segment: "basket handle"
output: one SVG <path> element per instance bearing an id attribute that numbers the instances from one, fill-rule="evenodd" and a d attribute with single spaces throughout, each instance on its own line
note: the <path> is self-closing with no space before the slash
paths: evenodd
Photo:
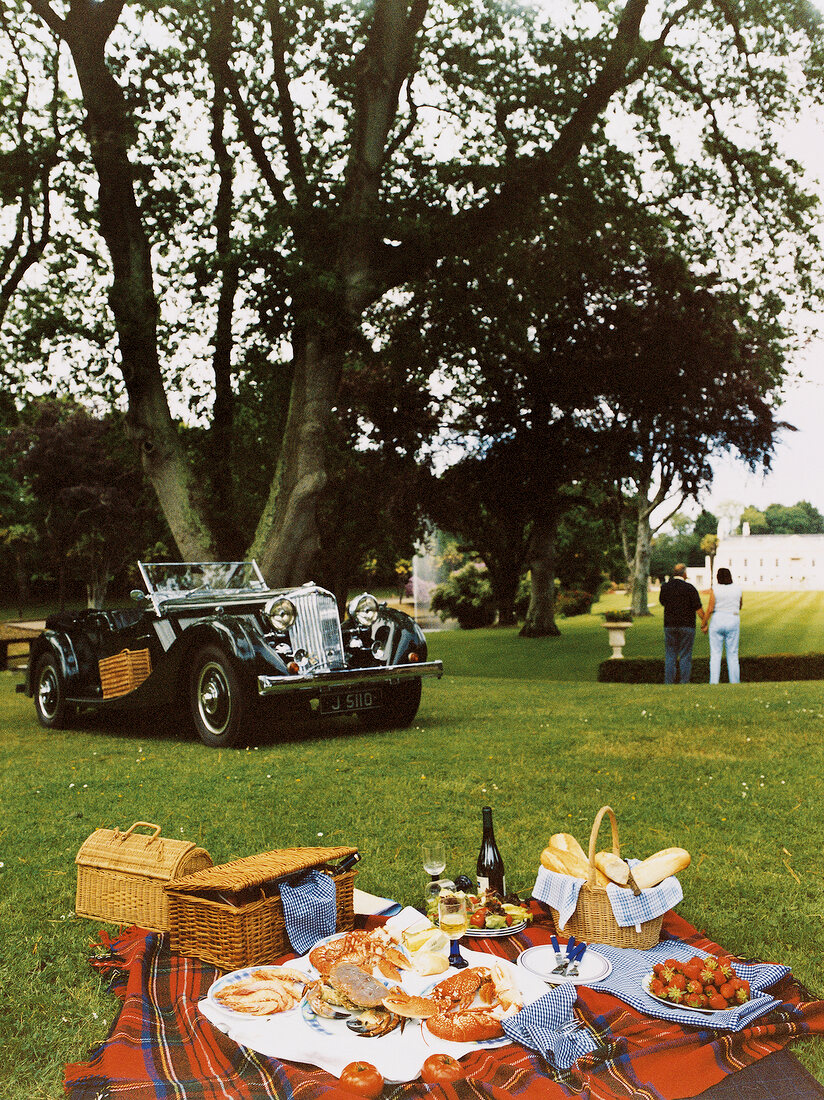
<path id="1" fill-rule="evenodd" d="M 616 816 L 611 806 L 606 805 L 601 808 L 595 818 L 590 836 L 588 853 L 589 867 L 587 883 L 589 887 L 595 887 L 596 870 L 594 859 L 596 852 L 597 838 L 604 815 L 608 813 L 611 821 L 612 837 L 612 853 L 620 858 L 620 846 Z"/>
<path id="2" fill-rule="evenodd" d="M 134 831 L 137 827 L 145 827 L 154 830 L 152 836 L 146 839 L 149 844 L 157 838 L 161 831 L 161 826 L 156 824 L 143 821 L 138 821 L 133 823 L 125 833 L 121 834 L 118 838 L 121 842 L 126 840 Z"/>

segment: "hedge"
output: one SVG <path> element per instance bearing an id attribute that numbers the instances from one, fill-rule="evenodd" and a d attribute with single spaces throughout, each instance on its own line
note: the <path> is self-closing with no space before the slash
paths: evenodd
<path id="1" fill-rule="evenodd" d="M 739 657 L 741 682 L 763 682 L 824 680 L 824 653 L 810 653 L 802 655 L 785 654 L 761 656 Z M 664 658 L 624 658 L 604 660 L 599 667 L 597 681 L 607 683 L 624 683 L 641 684 L 664 683 Z M 694 658 L 692 666 L 691 683 L 709 683 L 709 658 Z M 728 682 L 726 662 L 722 661 L 721 682 Z"/>

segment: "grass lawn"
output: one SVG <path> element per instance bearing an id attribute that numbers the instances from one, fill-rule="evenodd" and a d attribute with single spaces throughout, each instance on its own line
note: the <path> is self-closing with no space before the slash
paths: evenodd
<path id="1" fill-rule="evenodd" d="M 483 804 L 491 805 L 511 888 L 529 894 L 542 848 L 553 831 L 572 831 L 586 848 L 595 812 L 608 801 L 616 810 L 624 854 L 643 857 L 664 846 L 681 845 L 692 851 L 693 865 L 681 875 L 685 896 L 678 912 L 732 951 L 748 957 L 785 961 L 816 996 L 824 996 L 824 877 L 820 805 L 824 796 L 824 709 L 820 682 L 728 686 L 600 685 L 595 682 L 598 662 L 609 654 L 601 616 L 561 620 L 562 638 L 525 641 L 512 630 L 447 631 L 430 634 L 431 653 L 445 662 L 444 680 L 425 684 L 423 705 L 413 728 L 395 733 L 362 733 L 353 722 L 274 733 L 241 750 L 216 752 L 145 719 L 110 728 L 90 720 L 79 730 L 48 734 L 37 726 L 31 701 L 14 693 L 18 673 L 0 672 L 0 789 L 4 813 L 0 825 L 0 969 L 0 1099 L 58 1100 L 64 1062 L 80 1060 L 107 1035 L 117 1006 L 86 963 L 101 924 L 74 917 L 75 853 L 95 827 L 157 821 L 166 836 L 186 838 L 208 849 L 216 863 L 277 846 L 357 843 L 363 855 L 358 886 L 416 904 L 425 882 L 418 845 L 434 835 L 448 844 L 448 874 L 473 873 Z M 824 645 L 824 593 L 745 595 L 741 653 L 804 652 Z M 662 653 L 660 608 L 629 630 L 626 655 Z M 795 1048 L 799 1056 L 824 1083 L 824 1048 L 815 1041 Z M 613 595 L 598 610 L 625 605 Z M 706 639 L 698 638 L 696 653 L 706 653 Z"/>

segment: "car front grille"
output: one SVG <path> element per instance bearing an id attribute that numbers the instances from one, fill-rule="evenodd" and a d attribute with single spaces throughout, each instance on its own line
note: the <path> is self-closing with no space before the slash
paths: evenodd
<path id="1" fill-rule="evenodd" d="M 291 593 L 289 597 L 297 609 L 297 618 L 290 632 L 290 640 L 294 650 L 303 649 L 308 654 L 312 668 L 317 671 L 336 670 L 345 667 L 343 644 L 336 601 L 332 595 L 323 591 L 311 590 L 307 592 Z"/>

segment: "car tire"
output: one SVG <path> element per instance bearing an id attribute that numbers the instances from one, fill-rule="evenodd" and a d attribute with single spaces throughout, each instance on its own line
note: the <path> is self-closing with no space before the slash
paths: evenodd
<path id="1" fill-rule="evenodd" d="M 245 726 L 249 711 L 249 696 L 230 660 L 218 646 L 206 646 L 196 652 L 190 668 L 189 687 L 190 708 L 196 731 L 202 742 L 210 747 L 230 747 L 238 741 Z"/>
<path id="2" fill-rule="evenodd" d="M 35 707 L 38 723 L 46 729 L 62 729 L 66 728 L 75 710 L 66 700 L 65 682 L 57 660 L 53 654 L 44 654 L 38 660 L 35 669 L 33 689 Z"/>
<path id="3" fill-rule="evenodd" d="M 405 728 L 411 725 L 417 714 L 420 705 L 422 692 L 422 680 L 418 678 L 405 681 L 392 687 L 384 686 L 384 702 L 381 707 L 371 711 L 365 711 L 359 715 L 359 722 L 367 728 L 378 729 Z"/>

